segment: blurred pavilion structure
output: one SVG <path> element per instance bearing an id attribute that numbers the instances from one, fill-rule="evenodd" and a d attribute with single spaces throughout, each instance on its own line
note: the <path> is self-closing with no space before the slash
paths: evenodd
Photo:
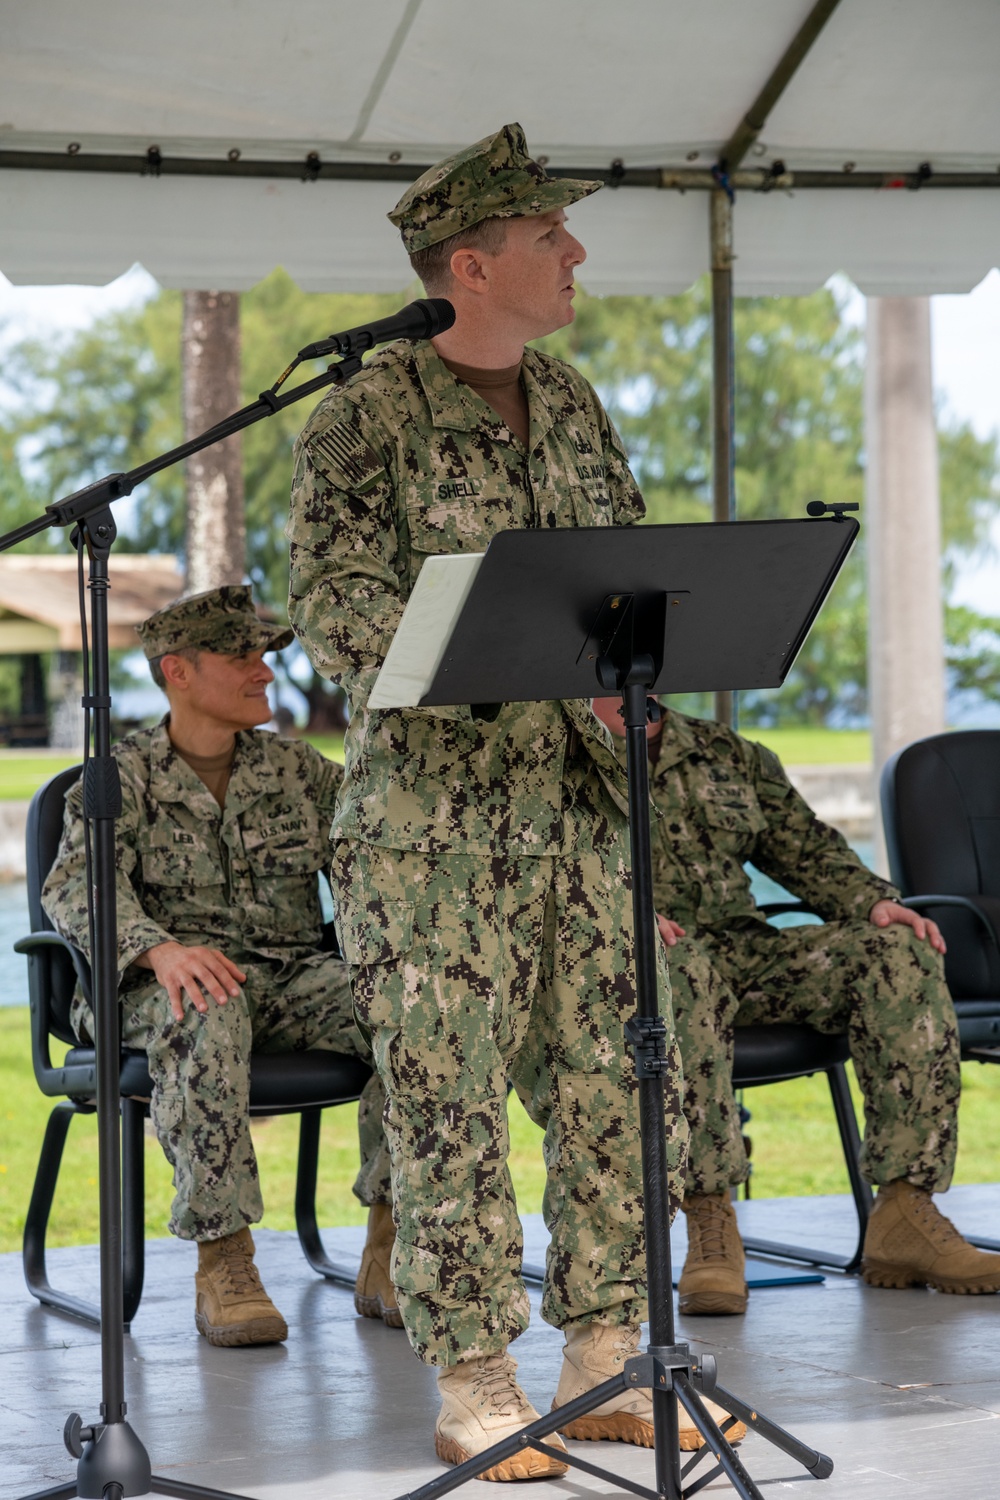
<path id="1" fill-rule="evenodd" d="M 0 553 L 0 655 L 21 658 L 21 713 L 0 717 L 0 745 L 46 745 L 73 750 L 82 746 L 81 682 L 80 673 L 81 630 L 76 557 L 71 555 Z M 138 649 L 134 626 L 182 593 L 184 579 L 176 558 L 169 554 L 152 556 L 123 553 L 116 556 L 108 606 L 111 649 Z M 42 656 L 51 653 L 53 658 L 47 685 L 41 669 Z"/>

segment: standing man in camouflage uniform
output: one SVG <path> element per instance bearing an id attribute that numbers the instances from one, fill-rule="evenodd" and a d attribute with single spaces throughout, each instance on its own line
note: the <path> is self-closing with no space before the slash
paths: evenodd
<path id="1" fill-rule="evenodd" d="M 510 1077 L 532 1118 L 546 1126 L 548 1253 L 542 1315 L 567 1336 L 558 1405 L 612 1374 L 637 1347 L 646 1294 L 636 1087 L 622 1028 L 634 1005 L 625 783 L 610 740 L 585 701 L 372 712 L 367 701 L 422 564 L 432 554 L 482 551 L 503 528 L 628 525 L 644 513 L 622 446 L 593 389 L 571 368 L 524 345 L 573 320 L 574 272 L 585 252 L 567 228 L 564 209 L 600 184 L 552 179 L 528 156 L 521 127 L 512 125 L 430 170 L 410 188 L 390 216 L 428 292 L 453 301 L 456 324 L 431 342 L 391 345 L 318 406 L 298 441 L 290 526 L 292 572 L 290 618 L 317 669 L 345 686 L 351 701 L 344 788 L 334 828 L 338 920 L 359 1018 L 368 1030 L 385 1089 L 396 1229 L 393 1274 L 405 1328 L 419 1357 L 438 1368 L 442 1407 L 435 1434 L 438 1456 L 457 1463 L 525 1425 L 536 1414 L 518 1384 L 508 1345 L 527 1325 L 528 1300 L 520 1275 L 522 1237 L 507 1166 L 506 1085 Z M 568 1430 L 573 1435 L 651 1442 L 650 1396 L 632 1391 Z M 563 1465 L 526 1449 L 485 1476 L 503 1480 L 557 1474 Z M 671 1041 L 667 1129 L 678 1169 L 683 1149 L 676 1052 Z"/>
<path id="2" fill-rule="evenodd" d="M 175 1176 L 171 1232 L 198 1243 L 195 1325 L 211 1343 L 226 1346 L 276 1342 L 288 1336 L 285 1321 L 265 1292 L 254 1264 L 249 1224 L 261 1219 L 263 1208 L 248 1118 L 250 1052 L 323 1048 L 356 1056 L 364 1050 L 354 1025 L 347 970 L 338 956 L 320 951 L 322 921 L 317 876 L 329 859 L 329 830 L 342 771 L 307 744 L 253 729 L 271 718 L 265 689 L 274 676 L 262 654 L 288 645 L 293 632 L 259 621 L 247 586 L 196 594 L 156 613 L 137 628 L 155 680 L 169 698 L 170 714 L 156 728 L 131 734 L 114 747 L 122 784 L 123 812 L 116 822 L 118 948 L 123 1044 L 145 1050 L 153 1086 L 151 1118 Z M 89 949 L 81 783 L 69 793 L 61 848 L 43 890 L 43 903 L 58 930 L 86 953 Z M 389 1200 L 388 1164 L 378 1116 L 368 1111 L 356 1192 L 369 1205 Z M 79 1036 L 93 1035 L 90 1008 L 78 995 L 72 1021 Z"/>
<path id="3" fill-rule="evenodd" d="M 742 1314 L 747 1304 L 743 1251 L 729 1190 L 749 1175 L 732 1084 L 733 1026 L 789 1022 L 849 1035 L 852 1057 L 865 1102 L 866 1127 L 861 1168 L 879 1190 L 863 1247 L 862 1277 L 873 1286 L 927 1285 L 948 1293 L 1000 1291 L 1000 1257 L 970 1246 L 933 1203 L 931 1194 L 948 1189 L 955 1162 L 960 1075 L 955 1014 L 942 969 L 943 940 L 935 924 L 900 904 L 898 890 L 868 870 L 839 833 L 821 822 L 791 784 L 775 753 L 719 724 L 664 710 L 662 722 L 649 725 L 655 902 L 665 942 L 685 1078 L 684 1108 L 691 1134 L 684 1205 L 690 1247 L 679 1286 L 681 1311 L 691 1314 Z M 781 929 L 769 925 L 751 896 L 747 861 L 800 898 L 825 922 Z M 595 701 L 596 713 L 615 733 L 623 734 L 617 699 Z"/>

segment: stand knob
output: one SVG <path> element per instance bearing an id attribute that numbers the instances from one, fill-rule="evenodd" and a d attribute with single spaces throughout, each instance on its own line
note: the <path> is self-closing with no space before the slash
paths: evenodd
<path id="1" fill-rule="evenodd" d="M 93 1427 L 84 1427 L 80 1415 L 72 1412 L 65 1422 L 63 1436 L 65 1445 L 70 1455 L 78 1459 L 82 1456 L 85 1444 L 93 1441 L 95 1433 Z"/>

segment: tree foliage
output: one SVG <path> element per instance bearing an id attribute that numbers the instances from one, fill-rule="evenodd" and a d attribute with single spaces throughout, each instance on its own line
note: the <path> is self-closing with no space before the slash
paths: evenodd
<path id="1" fill-rule="evenodd" d="M 0 459 L 11 459 L 0 468 L 0 500 L 7 515 L 119 468 L 131 468 L 180 441 L 180 294 L 163 291 L 142 306 L 111 314 L 56 346 L 27 341 L 11 353 L 6 374 L 20 400 L 0 422 Z M 802 515 L 810 499 L 863 502 L 863 335 L 848 322 L 835 292 L 826 288 L 810 297 L 740 299 L 736 311 L 736 499 L 739 518 Z M 709 304 L 704 283 L 681 297 L 578 297 L 576 321 L 541 345 L 570 360 L 596 385 L 624 439 L 652 522 L 710 520 L 711 381 Z M 866 704 L 866 591 L 862 535 L 783 690 L 746 698 L 743 713 L 750 720 L 843 723 L 863 717 Z M 399 295 L 304 294 L 279 270 L 242 297 L 243 399 L 248 402 L 273 383 L 296 349 L 323 334 L 383 316 L 399 306 Z M 307 399 L 244 432 L 248 557 L 258 594 L 280 613 L 287 596 L 287 549 L 284 536 L 293 443 L 314 401 Z M 942 424 L 939 436 L 945 585 L 950 587 L 959 564 L 983 551 L 1000 502 L 997 443 L 978 439 L 968 426 Z M 183 476 L 176 468 L 150 479 L 118 513 L 127 547 L 183 553 Z M 995 621 L 971 625 L 963 612 L 948 611 L 949 662 L 956 682 L 993 693 L 1000 670 Z M 307 379 L 323 365 L 301 366 L 289 383 Z"/>

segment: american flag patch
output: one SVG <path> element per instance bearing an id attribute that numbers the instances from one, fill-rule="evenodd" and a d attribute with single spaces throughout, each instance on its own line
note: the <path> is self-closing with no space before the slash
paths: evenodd
<path id="1" fill-rule="evenodd" d="M 334 424 L 312 438 L 311 447 L 332 463 L 352 487 L 362 487 L 374 479 L 383 469 L 383 464 L 363 439 L 348 424 Z"/>

